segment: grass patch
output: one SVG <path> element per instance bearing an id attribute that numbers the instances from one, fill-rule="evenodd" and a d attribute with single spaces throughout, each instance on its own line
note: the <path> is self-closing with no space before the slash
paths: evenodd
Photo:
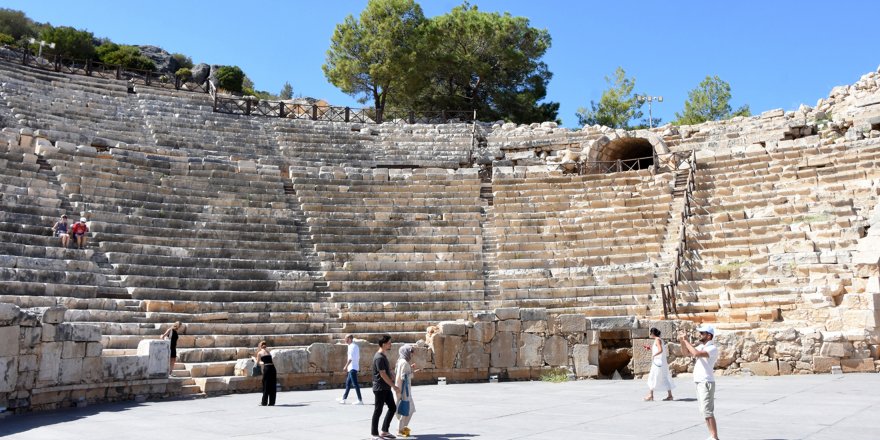
<path id="1" fill-rule="evenodd" d="M 731 271 L 739 269 L 750 264 L 748 261 L 744 260 L 737 259 L 737 260 L 730 261 L 724 264 L 716 265 L 713 271 Z"/>
<path id="2" fill-rule="evenodd" d="M 833 216 L 827 213 L 820 213 L 816 214 L 812 214 L 801 216 L 795 219 L 795 223 L 801 222 L 804 223 L 812 223 L 827 222 L 833 220 Z"/>
<path id="3" fill-rule="evenodd" d="M 540 378 L 541 381 L 546 382 L 559 383 L 568 381 L 568 376 L 569 372 L 567 369 L 559 368 L 555 368 L 550 370 L 543 373 Z"/>

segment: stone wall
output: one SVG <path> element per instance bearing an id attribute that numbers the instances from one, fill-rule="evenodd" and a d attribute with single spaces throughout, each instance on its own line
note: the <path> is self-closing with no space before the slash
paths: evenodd
<path id="1" fill-rule="evenodd" d="M 65 307 L 22 309 L 9 303 L 0 303 L 0 407 L 10 411 L 23 411 L 33 409 L 51 409 L 73 406 L 82 406 L 91 402 L 154 398 L 175 394 L 175 390 L 169 389 L 168 378 L 169 349 L 167 341 L 145 340 L 140 342 L 136 355 L 104 357 L 99 329 L 97 325 L 64 323 Z"/>

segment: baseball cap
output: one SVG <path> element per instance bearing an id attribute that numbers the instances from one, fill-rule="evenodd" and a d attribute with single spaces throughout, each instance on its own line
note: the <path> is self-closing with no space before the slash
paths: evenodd
<path id="1" fill-rule="evenodd" d="M 79 221 L 81 222 L 85 222 L 88 220 L 84 217 L 81 217 Z"/>
<path id="2" fill-rule="evenodd" d="M 710 334 L 714 336 L 715 332 L 715 330 L 713 326 L 703 324 L 705 325 L 700 325 L 697 329 L 696 328 L 697 332 L 704 332 Z"/>

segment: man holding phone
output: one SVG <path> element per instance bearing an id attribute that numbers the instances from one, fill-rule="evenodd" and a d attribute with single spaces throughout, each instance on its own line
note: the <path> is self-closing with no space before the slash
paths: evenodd
<path id="1" fill-rule="evenodd" d="M 697 395 L 701 413 L 704 417 L 710 434 L 709 440 L 718 440 L 717 426 L 714 414 L 714 400 L 715 388 L 714 367 L 719 355 L 717 348 L 714 343 L 715 330 L 713 326 L 703 324 L 696 329 L 700 336 L 700 345 L 695 347 L 688 341 L 686 332 L 679 332 L 679 338 L 684 356 L 694 357 L 696 361 L 694 366 L 693 375 L 697 390 Z"/>

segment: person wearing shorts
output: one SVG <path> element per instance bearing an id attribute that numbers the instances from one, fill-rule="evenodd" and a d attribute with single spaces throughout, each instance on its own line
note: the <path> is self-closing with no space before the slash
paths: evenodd
<path id="1" fill-rule="evenodd" d="M 701 343 L 695 347 L 688 341 L 686 332 L 680 332 L 679 337 L 683 355 L 696 358 L 693 372 L 693 376 L 696 387 L 696 392 L 700 411 L 706 422 L 710 435 L 709 440 L 718 440 L 718 434 L 716 420 L 714 415 L 715 389 L 714 367 L 719 355 L 718 350 L 714 343 L 714 327 L 707 325 L 702 325 L 697 328 Z"/>
<path id="2" fill-rule="evenodd" d="M 67 248 L 69 245 L 70 237 L 68 219 L 67 215 L 62 215 L 60 220 L 53 225 L 52 229 L 55 236 L 60 238 L 61 244 L 63 248 Z"/>

